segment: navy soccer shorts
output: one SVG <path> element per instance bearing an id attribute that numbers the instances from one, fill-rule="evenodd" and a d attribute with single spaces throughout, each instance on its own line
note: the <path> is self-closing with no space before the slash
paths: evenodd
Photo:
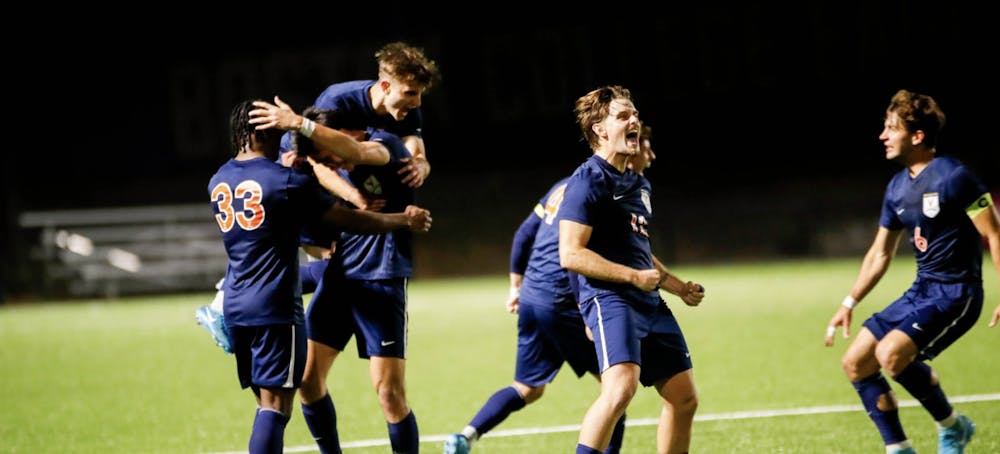
<path id="1" fill-rule="evenodd" d="M 537 303 L 524 300 L 522 294 L 518 314 L 518 341 L 515 380 L 526 385 L 537 387 L 552 382 L 564 362 L 568 362 L 578 377 L 588 372 L 596 375 L 598 371 L 597 359 L 594 353 L 594 343 L 587 338 L 582 317 L 575 303 L 571 302 L 561 304 L 549 302 Z"/>
<path id="2" fill-rule="evenodd" d="M 252 386 L 258 388 L 296 388 L 300 386 L 305 367 L 307 346 L 306 342 L 305 327 L 301 324 L 280 324 L 261 326 L 230 326 L 230 334 L 236 360 L 239 380 L 243 389 Z"/>
<path id="3" fill-rule="evenodd" d="M 649 386 L 692 368 L 691 358 L 682 332 L 670 309 L 663 302 L 651 311 L 641 312 L 632 307 L 625 298 L 615 294 L 606 294 L 581 302 L 581 308 L 585 322 L 592 329 L 599 367 L 602 373 L 610 366 L 626 362 L 637 363 L 640 367 L 640 383 L 644 386 Z"/>
<path id="4" fill-rule="evenodd" d="M 917 346 L 919 352 L 917 360 L 933 359 L 970 329 L 979 318 L 983 305 L 984 295 L 981 283 L 946 283 L 918 279 L 904 295 L 862 323 L 879 341 L 890 331 L 895 329 L 903 332 L 912 339 Z"/>
<path id="5" fill-rule="evenodd" d="M 359 358 L 368 358 L 372 356 L 405 358 L 408 323 L 406 295 L 407 278 L 380 280 L 355 280 L 349 279 L 327 280 L 323 281 L 322 296 L 313 300 L 307 312 L 307 323 L 310 339 L 343 352 L 352 335 L 356 335 Z"/>

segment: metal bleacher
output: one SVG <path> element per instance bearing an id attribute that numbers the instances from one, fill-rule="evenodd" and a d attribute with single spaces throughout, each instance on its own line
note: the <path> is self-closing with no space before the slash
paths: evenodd
<path id="1" fill-rule="evenodd" d="M 216 281 L 225 274 L 227 259 L 219 231 L 207 204 L 191 204 L 27 212 L 22 213 L 19 219 L 20 228 L 37 232 L 38 243 L 30 251 L 31 259 L 37 261 L 42 271 L 41 284 L 45 293 L 51 295 L 116 297 L 120 295 L 196 291 L 211 291 Z"/>

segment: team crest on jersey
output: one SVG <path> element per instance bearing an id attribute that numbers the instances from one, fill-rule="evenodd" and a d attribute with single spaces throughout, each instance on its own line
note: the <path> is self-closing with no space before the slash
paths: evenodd
<path id="1" fill-rule="evenodd" d="M 930 218 L 934 218 L 939 214 L 940 210 L 939 200 L 938 193 L 924 193 L 923 196 L 923 202 L 922 211 L 924 215 Z"/>
<path id="2" fill-rule="evenodd" d="M 371 175 L 365 180 L 363 185 L 365 190 L 371 194 L 375 194 L 378 195 L 382 194 L 382 190 L 380 182 L 376 179 L 374 175 Z"/>
<path id="3" fill-rule="evenodd" d="M 649 213 L 652 214 L 650 195 L 647 190 L 641 190 L 641 199 L 644 206 Z"/>

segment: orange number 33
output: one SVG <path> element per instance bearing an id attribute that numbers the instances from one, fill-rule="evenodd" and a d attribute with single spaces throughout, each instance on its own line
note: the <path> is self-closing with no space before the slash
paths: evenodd
<path id="1" fill-rule="evenodd" d="M 226 182 L 218 183 L 213 189 L 211 195 L 213 202 L 217 204 L 219 213 L 215 217 L 223 233 L 231 230 L 234 224 L 238 224 L 244 230 L 255 230 L 263 224 L 265 217 L 265 211 L 261 203 L 263 196 L 263 190 L 258 182 L 251 180 L 245 180 L 238 184 L 234 192 Z M 233 199 L 241 199 L 243 203 L 243 209 L 237 212 L 233 207 Z"/>

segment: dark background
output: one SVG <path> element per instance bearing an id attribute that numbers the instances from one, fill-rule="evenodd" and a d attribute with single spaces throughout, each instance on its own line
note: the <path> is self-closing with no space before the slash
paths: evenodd
<path id="1" fill-rule="evenodd" d="M 654 246 L 659 255 L 682 263 L 809 255 L 835 255 L 810 233 L 851 215 L 868 221 L 866 234 L 874 233 L 882 188 L 897 165 L 885 162 L 878 136 L 887 101 L 900 87 L 933 95 L 949 118 L 937 150 L 965 161 L 994 191 L 1000 184 L 1000 154 L 996 149 L 997 75 L 998 37 L 984 10 L 964 6 L 896 1 L 874 4 L 845 2 L 774 6 L 754 2 L 734 7 L 657 5 L 655 13 L 621 3 L 603 11 L 580 4 L 578 14 L 508 3 L 475 5 L 446 12 L 421 9 L 411 3 L 388 2 L 360 10 L 292 10 L 218 18 L 195 11 L 130 11 L 133 20 L 72 19 L 74 12 L 19 40 L 29 43 L 48 33 L 59 45 L 41 50 L 17 45 L 9 53 L 11 113 L 20 118 L 7 126 L 17 138 L 3 156 L 3 285 L 12 293 L 30 292 L 32 277 L 26 275 L 33 236 L 17 227 L 17 215 L 27 211 L 205 202 L 207 180 L 228 155 L 228 110 L 242 98 L 278 95 L 300 110 L 332 82 L 376 78 L 375 49 L 399 39 L 424 48 L 442 69 L 443 82 L 424 97 L 424 135 L 433 172 L 419 198 L 435 215 L 435 231 L 418 248 L 418 275 L 504 273 L 511 234 L 544 191 L 588 156 L 572 113 L 574 99 L 601 85 L 618 84 L 631 88 L 641 118 L 654 128 L 653 146 L 659 158 L 647 175 L 654 183 Z"/>

